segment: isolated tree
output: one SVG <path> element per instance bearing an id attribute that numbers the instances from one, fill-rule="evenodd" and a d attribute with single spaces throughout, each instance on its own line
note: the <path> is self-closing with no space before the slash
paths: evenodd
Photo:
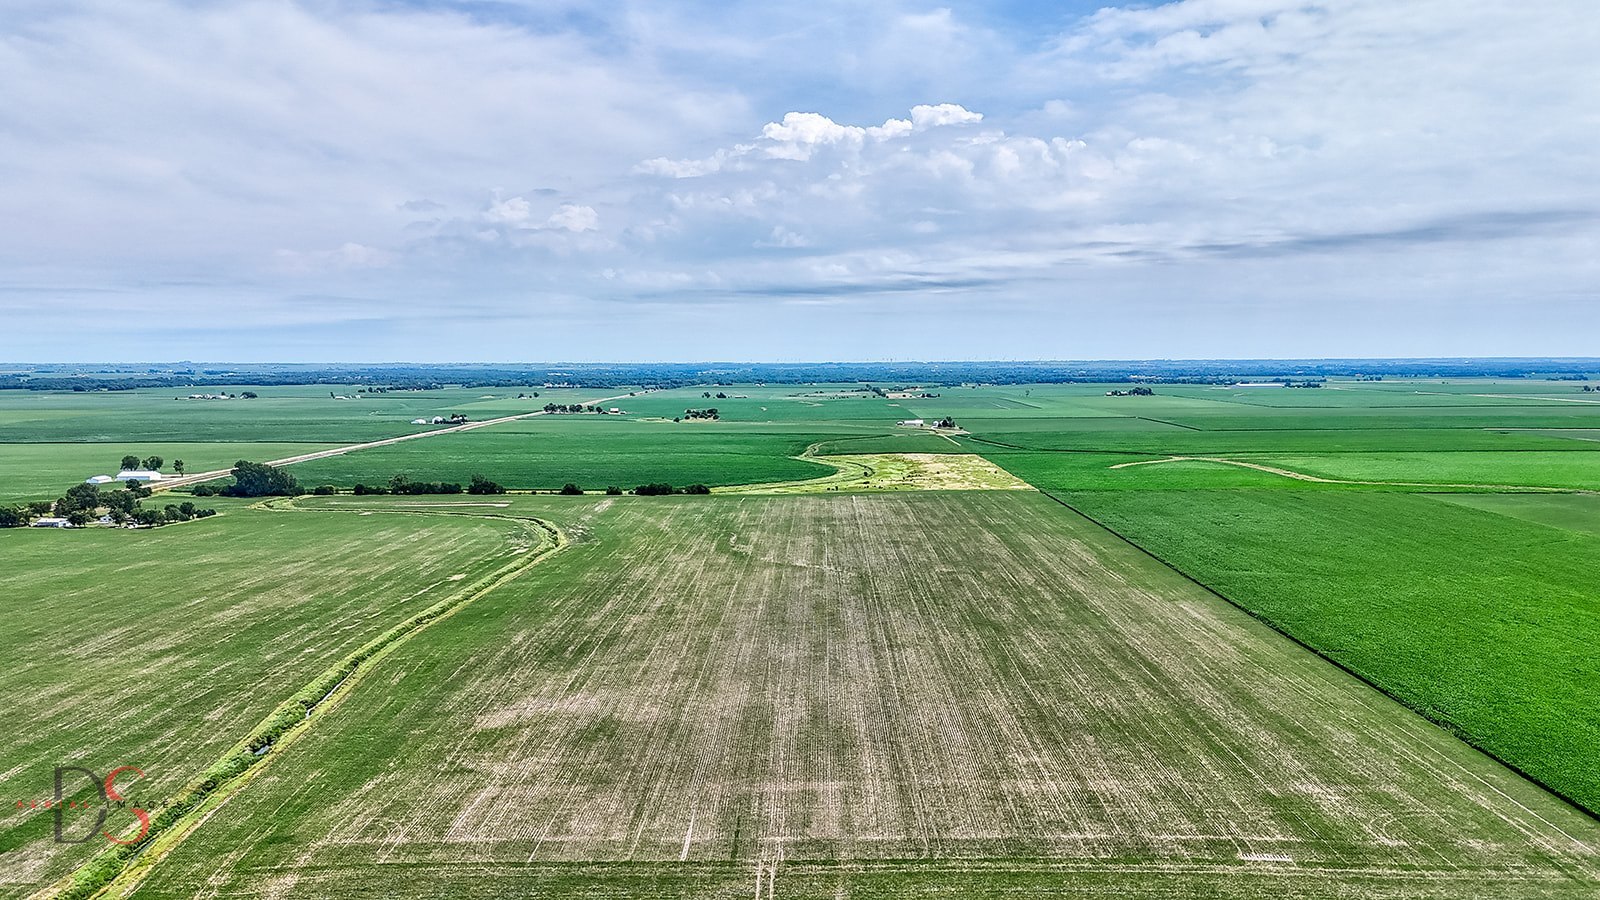
<path id="1" fill-rule="evenodd" d="M 119 470 L 124 471 L 137 470 L 140 466 L 140 458 L 132 454 L 122 457 Z"/>
<path id="2" fill-rule="evenodd" d="M 160 470 L 164 463 L 163 457 L 153 455 L 143 460 L 143 467 L 150 470 L 155 471 Z"/>
<path id="3" fill-rule="evenodd" d="M 573 483 L 569 482 L 560 489 L 559 493 L 563 495 L 580 495 L 584 493 L 582 488 Z"/>
<path id="4" fill-rule="evenodd" d="M 185 462 L 181 459 L 175 459 L 172 464 L 174 469 L 178 475 L 182 476 L 185 471 Z"/>

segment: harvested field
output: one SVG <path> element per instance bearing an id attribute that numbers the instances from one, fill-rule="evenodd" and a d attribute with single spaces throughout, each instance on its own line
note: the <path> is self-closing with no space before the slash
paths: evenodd
<path id="1" fill-rule="evenodd" d="M 437 896 L 731 897 L 1072 896 L 1336 897 L 1591 896 L 1600 888 L 1600 825 L 1040 494 L 973 491 L 795 497 L 620 498 L 589 510 L 571 548 L 408 642 L 353 689 L 347 700 L 152 870 L 138 897 Z M 558 509 L 564 498 L 514 498 L 516 510 Z"/>

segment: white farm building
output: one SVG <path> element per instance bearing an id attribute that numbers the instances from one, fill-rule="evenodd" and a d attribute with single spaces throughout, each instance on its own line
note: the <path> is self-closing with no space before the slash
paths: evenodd
<path id="1" fill-rule="evenodd" d="M 107 475 L 96 475 L 84 480 L 86 484 L 98 485 L 111 483 L 116 480 L 113 476 Z"/>
<path id="2" fill-rule="evenodd" d="M 120 472 L 115 476 L 115 480 L 123 482 L 132 481 L 148 482 L 162 480 L 163 476 L 160 472 L 151 470 L 125 470 Z"/>

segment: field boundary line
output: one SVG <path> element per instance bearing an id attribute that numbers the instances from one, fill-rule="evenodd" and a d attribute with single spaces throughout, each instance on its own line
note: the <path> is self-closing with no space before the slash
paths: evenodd
<path id="1" fill-rule="evenodd" d="M 325 711 L 338 705 L 367 673 L 408 639 L 511 581 L 539 563 L 571 546 L 571 539 L 555 524 L 532 516 L 488 515 L 408 509 L 395 512 L 400 515 L 481 518 L 512 522 L 528 534 L 541 533 L 543 546 L 537 551 L 524 554 L 377 635 L 323 671 L 280 704 L 245 737 L 151 814 L 149 832 L 139 843 L 105 849 L 54 884 L 29 896 L 34 900 L 50 897 L 74 900 L 112 895 L 125 896 L 136 888 L 153 867 L 261 771 L 273 757 L 311 729 Z M 300 513 L 366 511 L 353 509 L 310 509 L 297 506 L 292 498 L 285 501 L 270 500 L 254 506 L 274 511 Z"/>
<path id="2" fill-rule="evenodd" d="M 1288 631 L 1275 620 L 1236 601 L 1175 565 L 1105 522 L 1091 515 L 1064 499 L 1045 489 L 1037 489 L 1040 494 L 1100 528 L 1205 592 L 1235 608 L 1350 676 L 1419 717 L 1425 722 L 1444 731 L 1474 750 L 1530 783 L 1560 800 L 1589 819 L 1600 822 L 1600 811 L 1592 810 L 1564 792 L 1552 786 L 1477 742 L 1468 734 L 1449 722 L 1436 719 L 1392 693 L 1369 677 Z"/>

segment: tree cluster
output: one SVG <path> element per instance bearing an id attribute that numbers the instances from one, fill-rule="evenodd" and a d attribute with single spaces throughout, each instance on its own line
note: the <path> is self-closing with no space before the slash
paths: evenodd
<path id="1" fill-rule="evenodd" d="M 1156 393 L 1150 387 L 1139 386 L 1125 390 L 1117 389 L 1107 392 L 1107 396 L 1152 396 Z"/>
<path id="2" fill-rule="evenodd" d="M 122 525 L 130 524 L 152 527 L 214 515 L 216 510 L 199 508 L 189 501 L 167 505 L 161 509 L 142 508 L 140 501 L 151 496 L 151 490 L 138 482 L 129 482 L 122 488 L 101 493 L 96 484 L 76 484 L 56 500 L 36 502 L 20 507 L 0 507 L 0 528 L 27 526 L 40 517 L 50 514 L 66 519 L 72 525 L 82 527 L 99 517 L 103 509 L 113 524 Z"/>
<path id="3" fill-rule="evenodd" d="M 494 495 L 506 493 L 506 489 L 498 483 L 487 479 L 480 475 L 473 475 L 465 493 L 477 495 Z"/>
<path id="4" fill-rule="evenodd" d="M 704 409 L 686 409 L 681 418 L 694 419 L 701 419 L 716 420 L 720 419 L 720 414 L 718 408 L 712 407 Z"/>
<path id="5" fill-rule="evenodd" d="M 238 460 L 231 471 L 234 481 L 233 485 L 221 486 L 207 483 L 195 486 L 193 493 L 197 496 L 213 496 L 217 495 L 246 498 L 277 496 L 295 496 L 305 493 L 291 474 L 264 463 Z"/>

